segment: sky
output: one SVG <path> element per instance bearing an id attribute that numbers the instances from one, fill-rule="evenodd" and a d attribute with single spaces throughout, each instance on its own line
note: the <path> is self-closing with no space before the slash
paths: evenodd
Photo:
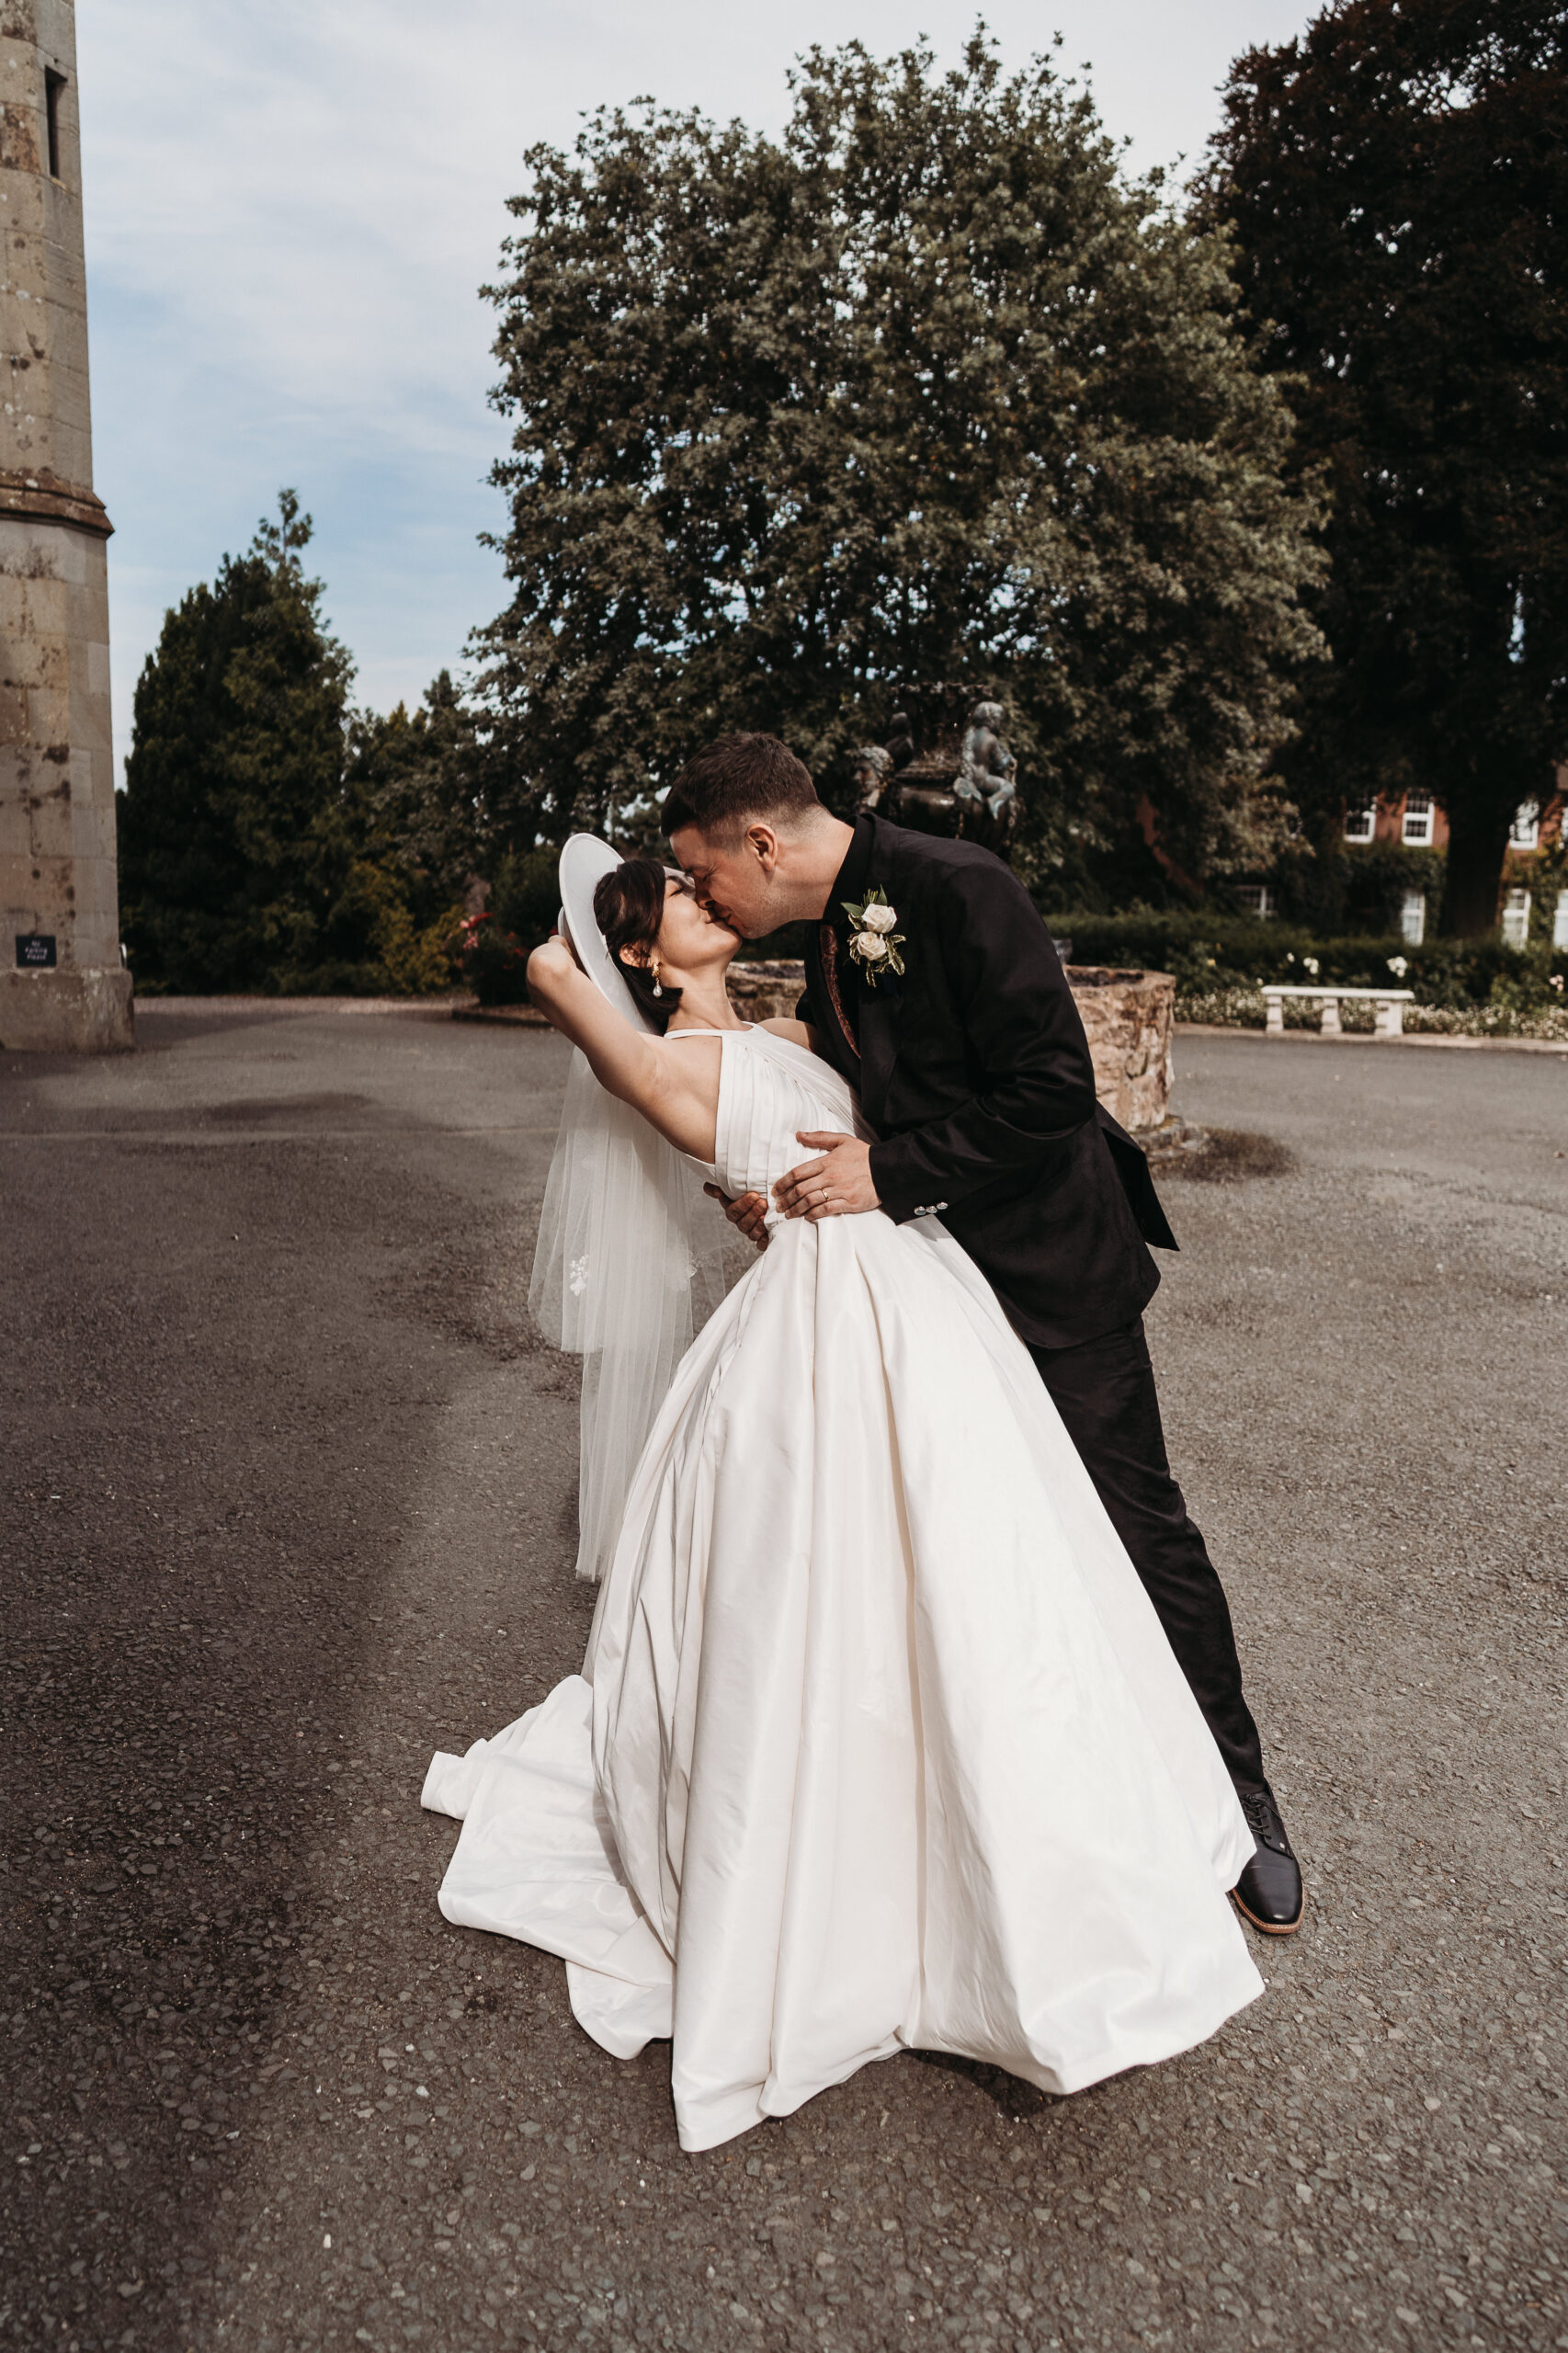
<path id="1" fill-rule="evenodd" d="M 442 0 L 79 0 L 77 13 L 97 487 L 117 529 L 109 548 L 115 733 L 120 758 L 129 746 L 134 684 L 171 603 L 245 545 L 283 484 L 297 488 L 316 526 L 312 568 L 326 581 L 326 614 L 357 662 L 356 700 L 379 710 L 416 698 L 443 665 L 460 671 L 467 635 L 506 602 L 499 558 L 479 541 L 506 519 L 486 476 L 507 430 L 489 404 L 494 314 L 477 289 L 494 277 L 530 143 L 571 144 L 585 113 L 641 96 L 776 131 L 788 116 L 790 61 L 811 47 L 858 39 L 883 56 L 924 32 L 943 64 L 955 60 L 976 21 L 974 0 L 927 0 L 917 15 L 890 0 L 796 0 L 788 10 L 695 1 Z M 1127 142 L 1131 168 L 1195 165 L 1219 115 L 1218 91 L 1234 54 L 1298 33 L 1312 10 L 1289 0 L 991 0 L 984 16 L 1006 66 L 1017 66 L 1063 35 L 1058 66 L 1087 77 L 1108 131 Z"/>

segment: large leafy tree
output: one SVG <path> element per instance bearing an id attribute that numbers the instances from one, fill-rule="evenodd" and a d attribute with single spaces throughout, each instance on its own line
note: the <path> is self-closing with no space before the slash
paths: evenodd
<path id="1" fill-rule="evenodd" d="M 1332 574 L 1315 606 L 1335 654 L 1289 762 L 1293 786 L 1329 842 L 1346 798 L 1417 783 L 1435 792 L 1450 819 L 1445 926 L 1471 934 L 1494 924 L 1509 824 L 1521 802 L 1547 798 L 1568 737 L 1568 21 L 1558 0 L 1347 0 L 1320 15 L 1298 41 L 1249 52 L 1233 68 L 1207 188 L 1207 217 L 1237 224 L 1242 285 L 1265 330 L 1266 362 L 1293 376 L 1303 460 L 1325 470 L 1332 493 Z"/>
<path id="2" fill-rule="evenodd" d="M 1299 594 L 1315 572 L 1311 494 L 1284 482 L 1291 422 L 1279 387 L 1252 367 L 1224 242 L 1174 217 L 1155 180 L 1129 185 L 1087 100 L 1040 63 L 1009 79 L 980 37 L 946 75 L 923 48 L 879 63 L 857 45 L 803 62 L 781 141 L 646 107 L 596 116 L 570 154 L 536 146 L 499 286 L 500 409 L 513 420 L 512 449 L 494 476 L 510 498 L 509 607 L 482 639 L 514 835 L 613 822 L 717 731 L 744 724 L 778 731 L 804 756 L 830 794 L 847 785 L 846 754 L 907 700 L 932 725 L 981 690 L 1005 695 L 1028 787 L 1029 856 L 1038 871 L 1061 862 L 1072 841 L 1126 829 L 1145 792 L 1158 808 L 1165 847 L 1188 870 L 1210 872 L 1256 854 L 1260 778 L 1288 728 L 1291 674 L 1317 650 Z"/>

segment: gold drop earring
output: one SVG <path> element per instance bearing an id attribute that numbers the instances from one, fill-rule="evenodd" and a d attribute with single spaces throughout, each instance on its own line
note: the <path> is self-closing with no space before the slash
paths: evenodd
<path id="1" fill-rule="evenodd" d="M 651 970 L 653 976 L 653 995 L 654 998 L 662 998 L 663 992 L 660 977 L 661 967 L 660 960 L 655 957 L 651 960 Z"/>

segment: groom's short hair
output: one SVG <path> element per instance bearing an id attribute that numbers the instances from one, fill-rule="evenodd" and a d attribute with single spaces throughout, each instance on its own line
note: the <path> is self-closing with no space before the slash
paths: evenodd
<path id="1" fill-rule="evenodd" d="M 812 777 L 802 762 L 779 740 L 764 733 L 737 733 L 722 737 L 696 755 L 677 775 L 664 803 L 663 819 L 666 835 L 689 826 L 709 836 L 756 820 L 796 816 L 821 806 Z"/>

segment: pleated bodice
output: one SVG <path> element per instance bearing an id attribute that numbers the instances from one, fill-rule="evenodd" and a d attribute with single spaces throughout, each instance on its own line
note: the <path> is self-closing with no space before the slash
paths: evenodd
<path id="1" fill-rule="evenodd" d="M 730 1195 L 755 1190 L 771 1199 L 773 1184 L 811 1154 L 798 1141 L 801 1131 L 833 1131 L 870 1137 L 849 1086 L 831 1066 L 803 1048 L 759 1027 L 714 1032 L 679 1031 L 675 1037 L 713 1034 L 721 1038 L 721 1074 L 714 1160 L 708 1170 Z"/>

